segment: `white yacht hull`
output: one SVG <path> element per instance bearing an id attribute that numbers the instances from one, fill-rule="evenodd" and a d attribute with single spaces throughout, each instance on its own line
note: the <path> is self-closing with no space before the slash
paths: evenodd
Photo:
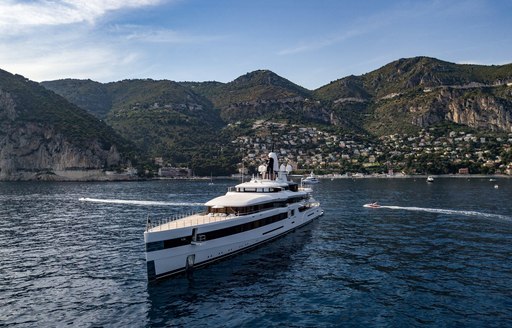
<path id="1" fill-rule="evenodd" d="M 159 231 L 145 231 L 144 236 L 146 247 L 146 255 L 148 274 L 148 280 L 153 280 L 185 272 L 259 245 L 270 240 L 274 239 L 310 222 L 323 214 L 321 206 L 312 206 L 300 212 L 298 206 L 286 208 L 278 208 L 250 215 L 240 216 L 229 220 L 186 227 L 178 229 Z M 263 220 L 273 217 L 275 222 L 267 223 Z M 237 229 L 244 230 L 244 226 L 246 231 L 230 233 Z M 222 235 L 230 234 L 216 238 L 208 238 Z"/>

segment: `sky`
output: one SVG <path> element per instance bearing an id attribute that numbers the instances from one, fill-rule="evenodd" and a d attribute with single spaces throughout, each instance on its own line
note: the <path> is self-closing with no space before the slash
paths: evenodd
<path id="1" fill-rule="evenodd" d="M 305 88 L 313 90 L 343 77 L 368 73 L 398 59 L 419 56 L 427 56 L 451 62 L 467 64 L 498 65 L 512 63 L 512 0 L 265 0 L 0 0 L 0 68 L 38 82 L 67 78 L 89 79 L 103 83 L 127 79 L 146 78 L 179 81 L 212 81 L 229 82 L 246 73 L 260 69 L 267 69 Z"/>

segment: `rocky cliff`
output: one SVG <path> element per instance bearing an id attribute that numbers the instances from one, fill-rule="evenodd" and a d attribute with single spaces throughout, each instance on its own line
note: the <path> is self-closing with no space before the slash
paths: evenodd
<path id="1" fill-rule="evenodd" d="M 74 145 L 61 133 L 57 133 L 51 126 L 46 126 L 35 123 L 28 123 L 14 127 L 2 123 L 2 130 L 8 133 L 0 138 L 0 180 L 68 180 L 97 179 L 102 178 L 101 169 L 119 165 L 122 158 L 114 145 L 108 150 L 103 149 L 97 141 L 93 141 L 85 147 Z"/>
<path id="2" fill-rule="evenodd" d="M 109 127 L 81 109 L 69 103 L 59 96 L 20 76 L 0 71 L 0 180 L 86 180 L 107 179 L 104 170 L 121 167 L 127 164 L 127 158 L 118 150 L 126 145 Z"/>
<path id="3" fill-rule="evenodd" d="M 337 121 L 350 117 L 352 125 L 372 134 L 381 136 L 390 134 L 416 132 L 437 123 L 456 123 L 477 129 L 510 132 L 510 118 L 512 111 L 512 64 L 499 66 L 463 65 L 446 62 L 426 57 L 417 57 L 397 60 L 369 73 L 359 76 L 350 76 L 333 82 L 314 91 L 314 96 L 330 103 Z"/>
<path id="4" fill-rule="evenodd" d="M 478 94 L 464 97 L 456 97 L 448 96 L 445 119 L 461 124 L 476 128 L 497 131 L 501 130 L 503 131 L 512 132 L 512 86 L 508 90 L 509 97 L 503 97 L 493 94 Z M 447 92 L 448 95 L 454 92 Z"/>
<path id="5" fill-rule="evenodd" d="M 416 129 L 426 128 L 432 125 L 444 122 L 451 122 L 482 130 L 512 132 L 512 87 L 505 85 L 496 85 L 492 86 L 484 86 L 464 87 L 444 86 L 413 91 L 409 93 L 397 93 L 392 96 L 378 100 L 372 107 L 372 116 L 366 123 L 367 129 L 381 135 L 390 134 L 394 131 L 407 132 Z"/>

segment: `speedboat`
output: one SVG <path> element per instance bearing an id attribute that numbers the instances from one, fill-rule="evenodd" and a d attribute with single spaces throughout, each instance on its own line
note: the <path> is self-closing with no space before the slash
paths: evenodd
<path id="1" fill-rule="evenodd" d="M 432 176 L 428 176 L 426 180 L 426 181 L 432 183 L 430 182 L 434 182 L 434 177 Z"/>
<path id="2" fill-rule="evenodd" d="M 319 183 L 319 181 L 316 177 L 312 171 L 309 176 L 303 179 L 302 182 L 305 184 L 315 184 Z"/>
<path id="3" fill-rule="evenodd" d="M 189 271 L 257 246 L 281 236 L 316 219 L 324 213 L 319 203 L 312 197 L 312 189 L 303 187 L 288 179 L 288 168 L 283 165 L 277 167 L 277 155 L 272 152 L 268 156 L 274 160 L 269 163 L 274 166 L 247 182 L 241 183 L 229 189 L 226 194 L 215 198 L 205 203 L 205 211 L 173 219 L 166 219 L 155 224 L 148 218 L 147 225 L 144 235 L 148 280 L 153 280 Z"/>
<path id="4" fill-rule="evenodd" d="M 364 204 L 363 207 L 370 208 L 379 208 L 382 206 L 380 205 L 376 202 L 372 202 L 374 203 Z"/>

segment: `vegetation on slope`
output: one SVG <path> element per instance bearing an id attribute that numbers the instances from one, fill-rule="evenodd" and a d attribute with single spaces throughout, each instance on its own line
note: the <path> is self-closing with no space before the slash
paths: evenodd
<path id="1" fill-rule="evenodd" d="M 59 94 L 75 105 L 86 110 L 101 119 L 105 119 L 112 106 L 112 101 L 104 84 L 90 80 L 64 79 L 60 80 L 40 82 L 44 87 L 53 91 Z"/>
<path id="2" fill-rule="evenodd" d="M 214 82 L 182 82 L 143 80 L 128 80 L 93 86 L 90 81 L 76 83 L 77 95 L 70 91 L 55 91 L 75 98 L 74 102 L 91 98 L 82 105 L 94 113 L 93 103 L 112 104 L 105 119 L 114 129 L 143 149 L 146 156 L 163 157 L 174 165 L 192 166 L 198 169 L 209 167 L 205 171 L 212 170 L 211 163 L 221 163 L 223 173 L 233 168 L 238 155 L 231 143 L 235 133 L 247 133 L 236 129 L 225 129 L 226 125 L 249 126 L 257 120 L 279 121 L 300 126 L 317 126 L 320 130 L 362 134 L 377 137 L 397 133 L 415 133 L 427 127 L 445 122 L 460 123 L 483 129 L 507 130 L 511 115 L 511 88 L 503 84 L 512 81 L 512 65 L 495 66 L 461 65 L 426 57 L 416 57 L 395 61 L 365 75 L 345 77 L 313 91 L 305 89 L 267 70 L 260 70 L 248 73 L 228 83 Z M 80 96 L 86 85 L 89 89 L 87 96 Z M 58 86 L 66 88 L 66 84 L 62 81 Z M 74 85 L 68 81 L 68 88 Z"/>
<path id="3" fill-rule="evenodd" d="M 126 154 L 132 151 L 133 146 L 125 139 L 120 136 L 108 125 L 100 121 L 91 114 L 37 83 L 29 80 L 20 75 L 13 75 L 5 71 L 0 70 L 0 90 L 9 94 L 14 100 L 16 112 L 16 117 L 13 124 L 20 126 L 27 122 L 33 122 L 51 127 L 65 135 L 71 142 L 79 145 L 86 146 L 93 140 L 98 140 L 106 151 L 114 144 L 120 151 Z"/>

